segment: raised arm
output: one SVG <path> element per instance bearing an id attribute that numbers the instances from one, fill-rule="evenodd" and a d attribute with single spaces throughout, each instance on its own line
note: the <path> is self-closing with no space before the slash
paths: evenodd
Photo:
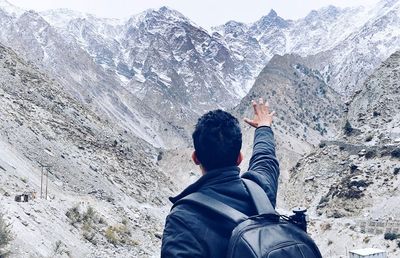
<path id="1" fill-rule="evenodd" d="M 278 186 L 279 168 L 279 164 L 275 154 L 275 144 L 273 132 L 270 127 L 272 123 L 274 112 L 270 112 L 268 103 L 264 103 L 263 99 L 260 98 L 258 102 L 252 101 L 252 105 L 254 110 L 254 118 L 252 119 L 245 118 L 245 122 L 256 128 L 253 147 L 253 153 L 250 160 L 249 169 L 242 177 L 252 180 L 261 186 L 267 194 L 273 206 L 275 207 Z"/>

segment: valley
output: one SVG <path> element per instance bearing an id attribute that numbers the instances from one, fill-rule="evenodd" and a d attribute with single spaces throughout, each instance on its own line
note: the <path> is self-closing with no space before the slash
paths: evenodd
<path id="1" fill-rule="evenodd" d="M 384 234 L 396 228 L 388 226 L 378 230 L 368 230 L 370 221 L 390 223 L 399 217 L 400 97 L 400 1 L 381 0 L 375 7 L 339 8 L 331 6 L 310 12 L 306 17 L 296 20 L 284 20 L 274 10 L 249 25 L 234 20 L 206 30 L 175 10 L 165 7 L 148 10 L 125 19 L 110 19 L 63 9 L 38 12 L 25 10 L 0 0 L 0 212 L 11 225 L 13 240 L 0 250 L 12 257 L 159 257 L 163 224 L 170 207 L 168 197 L 176 195 L 201 175 L 190 159 L 192 150 L 191 133 L 198 117 L 208 110 L 220 108 L 232 112 L 239 120 L 251 114 L 250 100 L 265 97 L 277 114 L 273 124 L 281 170 L 280 187 L 278 195 L 278 211 L 286 215 L 293 207 L 306 206 L 310 219 L 310 233 L 320 247 L 324 257 L 343 257 L 350 248 L 375 247 L 387 250 L 392 258 L 400 255 L 398 241 L 384 240 Z M 244 160 L 240 170 L 245 171 L 250 157 L 254 130 L 242 123 Z M 42 170 L 46 174 L 48 198 L 41 198 Z M 15 202 L 15 196 L 26 193 L 33 198 L 26 202 Z"/>

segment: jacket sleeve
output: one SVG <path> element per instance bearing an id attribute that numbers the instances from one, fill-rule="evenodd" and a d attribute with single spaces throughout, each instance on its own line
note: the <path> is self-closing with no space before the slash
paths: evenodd
<path id="1" fill-rule="evenodd" d="M 173 213 L 172 213 L 167 217 L 162 240 L 161 258 L 206 258 L 203 255 L 203 251 L 200 243 L 192 233 L 185 223 L 180 217 Z"/>
<path id="2" fill-rule="evenodd" d="M 255 182 L 261 186 L 267 194 L 274 208 L 276 204 L 276 199 L 278 187 L 279 168 L 279 164 L 275 154 L 275 146 L 274 135 L 270 127 L 264 126 L 256 129 L 254 139 L 253 152 L 252 156 L 250 160 L 249 168 L 248 172 L 244 173 L 242 177 L 249 179 Z"/>

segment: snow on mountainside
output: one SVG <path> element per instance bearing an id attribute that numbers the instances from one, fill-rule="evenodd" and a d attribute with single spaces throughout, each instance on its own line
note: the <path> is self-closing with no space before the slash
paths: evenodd
<path id="1" fill-rule="evenodd" d="M 363 83 L 371 73 L 375 69 L 394 52 L 400 49 L 400 1 L 391 1 L 385 0 L 380 2 L 372 9 L 368 11 L 369 18 L 365 23 L 332 49 L 321 54 L 317 54 L 315 57 L 318 69 L 327 71 L 326 76 L 329 76 L 331 85 L 341 94 L 353 93 L 361 88 Z"/>
<path id="2" fill-rule="evenodd" d="M 15 6 L 10 3 L 6 0 L 0 0 L 0 8 L 9 14 L 14 16 L 18 16 L 22 14 L 25 10 L 21 8 Z"/>
<path id="3" fill-rule="evenodd" d="M 400 0 L 383 0 L 373 7 L 339 8 L 331 6 L 310 12 L 305 18 L 293 21 L 283 19 L 273 10 L 259 20 L 249 24 L 231 21 L 208 32 L 177 11 L 167 8 L 151 9 L 126 19 L 107 19 L 64 9 L 43 12 L 25 11 L 0 0 L 0 42 L 16 51 L 0 46 L 0 182 L 0 195 L 18 232 L 18 251 L 31 250 L 37 256 L 65 256 L 69 252 L 79 257 L 89 254 L 98 257 L 129 256 L 150 257 L 158 254 L 162 224 L 166 210 L 167 195 L 180 190 L 199 174 L 191 161 L 190 133 L 197 117 L 208 110 L 218 108 L 233 110 L 238 118 L 250 115 L 249 100 L 260 97 L 266 97 L 277 114 L 274 124 L 282 172 L 278 206 L 284 209 L 296 206 L 303 200 L 310 205 L 313 218 L 312 234 L 328 233 L 330 238 L 335 236 L 324 219 L 349 216 L 333 224 L 353 237 L 354 221 L 351 216 L 369 212 L 376 214 L 390 206 L 383 198 L 389 197 L 397 202 L 398 177 L 389 175 L 396 157 L 389 156 L 398 144 L 398 79 L 397 54 L 383 64 L 375 74 L 368 77 L 376 67 L 400 46 Z M 36 200 L 28 206 L 16 204 L 10 195 L 38 188 L 40 171 L 37 161 L 54 163 L 50 178 L 51 202 Z M 327 141 L 338 133 L 339 121 L 345 115 L 354 128 L 351 135 L 340 135 L 337 141 Z M 79 212 L 87 211 L 88 202 L 102 216 L 82 223 Z M 243 152 L 250 157 L 253 129 L 245 127 Z M 43 226 L 47 228 L 58 227 L 50 236 L 30 240 Z M 335 247 L 344 248 L 343 243 L 330 245 L 328 239 L 320 244 L 326 254 Z M 79 218 L 72 222 L 65 212 L 75 205 L 76 200 L 87 200 L 70 211 Z M 348 115 L 341 99 L 353 97 L 353 102 L 347 102 Z M 101 247 L 117 240 L 121 242 L 106 250 Z M 374 190 L 380 193 L 377 199 L 369 198 Z M 387 168 L 380 177 L 375 174 L 382 168 Z M 41 219 L 44 212 L 50 219 L 45 221 Z M 354 195 L 362 203 L 353 202 Z M 122 242 L 128 235 L 132 241 Z M 312 150 L 322 141 L 320 149 Z M 382 188 L 369 184 L 373 181 Z"/>
<path id="4" fill-rule="evenodd" d="M 218 38 L 211 36 L 204 30 L 176 11 L 164 7 L 157 10 L 151 9 L 132 17 L 122 25 L 118 25 L 105 19 L 98 19 L 91 17 L 69 19 L 59 31 L 63 34 L 70 34 L 76 39 L 80 46 L 90 54 L 96 63 L 109 70 L 114 71 L 123 82 L 128 90 L 135 93 L 145 104 L 149 100 L 158 100 L 161 105 L 157 111 L 171 121 L 190 118 L 209 109 L 219 105 L 226 107 L 233 106 L 247 92 L 242 84 L 247 84 L 247 90 L 255 74 L 241 68 L 240 62 L 220 43 Z M 57 15 L 57 11 L 53 11 L 51 15 L 47 13 L 41 14 L 51 23 Z M 179 116 L 175 117 L 175 112 L 179 112 Z M 63 23 L 58 21 L 58 25 Z"/>
<path id="5" fill-rule="evenodd" d="M 308 68 L 305 59 L 297 55 L 287 55 L 281 56 L 274 56 L 257 78 L 254 85 L 248 94 L 234 110 L 237 117 L 250 117 L 252 114 L 252 108 L 249 104 L 252 99 L 257 99 L 264 96 L 269 102 L 271 107 L 277 114 L 274 123 L 274 130 L 277 140 L 277 154 L 281 164 L 281 182 L 285 184 L 287 181 L 289 173 L 289 169 L 293 167 L 298 159 L 303 155 L 307 153 L 322 140 L 329 138 L 337 134 L 337 129 L 335 125 L 343 114 L 344 106 L 340 99 L 339 95 L 326 85 L 319 71 Z M 246 157 L 250 159 L 252 147 L 253 130 L 244 129 L 244 145 L 243 149 Z M 284 202 L 279 202 L 280 207 L 284 206 Z M 284 190 L 286 186 L 281 186 Z"/>
<path id="6" fill-rule="evenodd" d="M 133 93 L 122 87 L 121 82 L 114 72 L 106 69 L 96 63 L 89 54 L 76 41 L 72 36 L 60 34 L 55 28 L 50 25 L 37 13 L 33 11 L 27 11 L 17 18 L 0 11 L 0 23 L 2 27 L 0 34 L 0 41 L 7 45 L 11 46 L 22 55 L 49 73 L 63 84 L 66 90 L 83 103 L 89 105 L 97 114 L 123 126 L 127 130 L 132 131 L 137 135 L 156 146 L 163 146 L 170 142 L 181 143 L 182 134 L 178 130 L 164 120 L 160 119 L 159 115 L 139 100 Z M 163 139 L 159 135 L 167 129 L 168 132 Z"/>
<path id="7" fill-rule="evenodd" d="M 353 248 L 355 244 L 359 246 L 371 245 L 387 249 L 393 257 L 399 257 L 399 250 L 395 241 L 385 241 L 383 233 L 399 233 L 396 224 L 400 215 L 399 205 L 400 201 L 400 178 L 399 174 L 400 170 L 400 88 L 399 84 L 400 72 L 400 52 L 396 52 L 389 57 L 366 81 L 362 88 L 348 104 L 347 112 L 341 124 L 343 129 L 339 136 L 328 141 L 323 141 L 317 149 L 301 159 L 291 171 L 290 187 L 285 194 L 286 202 L 292 205 L 301 204 L 306 207 L 310 207 L 309 212 L 316 222 L 317 233 L 327 237 L 317 238 L 320 245 L 326 252 L 335 255 L 341 255 L 345 249 Z M 370 221 L 378 222 L 378 228 L 371 227 Z"/>
<path id="8" fill-rule="evenodd" d="M 120 24 L 124 21 L 120 19 L 106 18 L 100 18 L 95 16 L 91 14 L 83 13 L 76 11 L 71 10 L 69 9 L 61 8 L 59 9 L 53 9 L 45 11 L 40 12 L 41 16 L 52 25 L 56 27 L 62 28 L 66 27 L 71 20 L 78 19 L 86 19 L 97 20 L 103 22 L 103 24 L 116 25 Z"/>
<path id="9" fill-rule="evenodd" d="M 306 17 L 295 21 L 282 19 L 272 9 L 269 14 L 252 24 L 228 23 L 213 29 L 221 35 L 230 49 L 237 53 L 245 53 L 249 46 L 247 42 L 256 46 L 257 54 L 261 48 L 263 53 L 255 58 L 264 65 L 274 54 L 297 53 L 304 57 L 311 55 L 316 55 L 310 59 L 314 62 L 312 66 L 322 72 L 326 81 L 345 98 L 349 98 L 359 88 L 370 73 L 384 60 L 392 53 L 398 49 L 400 38 L 400 0 L 383 0 L 373 7 L 345 8 L 339 8 L 331 6 L 310 12 Z M 233 26 L 237 26 L 236 30 Z"/>
<path id="10" fill-rule="evenodd" d="M 326 83 L 346 98 L 350 97 L 372 70 L 391 53 L 396 50 L 399 37 L 399 24 L 395 18 L 398 11 L 399 1 L 383 1 L 372 8 L 338 8 L 331 6 L 312 12 L 304 18 L 295 21 L 282 19 L 274 10 L 251 25 L 231 21 L 222 26 L 216 27 L 213 33 L 209 33 L 178 12 L 165 7 L 158 9 L 151 9 L 125 20 L 106 19 L 61 9 L 44 12 L 40 14 L 52 25 L 56 27 L 55 31 L 70 45 L 77 49 L 85 51 L 93 61 L 96 70 L 94 74 L 106 72 L 111 85 L 120 85 L 125 90 L 136 97 L 156 113 L 171 123 L 180 130 L 188 130 L 180 126 L 184 120 L 192 120 L 204 111 L 218 107 L 228 108 L 233 106 L 249 91 L 254 79 L 274 54 L 297 53 L 304 57 L 309 56 L 308 66 L 320 71 Z M 150 127 L 152 137 L 144 136 L 147 141 L 156 134 L 159 139 L 161 131 Z M 155 142 L 172 142 L 167 139 L 160 139 Z M 367 46 L 378 51 L 364 51 Z M 152 101 L 159 103 L 158 107 L 152 107 Z M 392 22 L 388 24 L 381 22 L 386 19 Z M 383 33 L 390 33 L 382 38 Z M 79 83 L 79 78 L 72 78 Z M 383 30 L 378 34 L 375 30 Z M 110 113 L 122 112 L 114 110 Z"/>

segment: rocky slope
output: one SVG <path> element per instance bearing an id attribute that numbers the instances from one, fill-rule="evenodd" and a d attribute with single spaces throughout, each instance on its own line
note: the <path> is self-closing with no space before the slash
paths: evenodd
<path id="1" fill-rule="evenodd" d="M 19 57 L 10 49 L 0 45 L 0 171 L 0 190 L 1 208 L 7 215 L 12 224 L 15 239 L 11 250 L 13 257 L 50 257 L 71 255 L 74 257 L 111 256 L 124 254 L 143 257 L 152 254 L 159 249 L 151 243 L 159 241 L 155 234 L 160 232 L 162 227 L 162 216 L 167 199 L 174 189 L 172 182 L 158 169 L 156 164 L 158 153 L 153 147 L 130 132 L 101 118 L 66 93 L 62 86 Z M 51 166 L 49 170 L 48 200 L 40 199 L 41 165 Z M 37 198 L 27 203 L 15 203 L 14 196 L 25 192 L 34 193 Z M 113 243 L 116 247 L 110 248 Z"/>
<path id="2" fill-rule="evenodd" d="M 139 97 L 141 101 L 151 107 L 169 121 L 178 124 L 216 106 L 221 105 L 225 107 L 233 106 L 246 92 L 242 85 L 248 85 L 253 81 L 254 72 L 249 73 L 250 69 L 242 70 L 240 65 L 241 61 L 236 59 L 225 46 L 221 44 L 220 39 L 210 35 L 181 14 L 173 10 L 164 7 L 157 10 L 149 10 L 134 16 L 127 20 L 117 22 L 82 14 L 64 15 L 65 10 L 56 10 L 42 14 L 50 23 L 58 27 L 58 31 L 63 35 L 72 36 L 81 48 L 88 52 L 95 62 L 106 70 L 114 72 L 128 91 Z M 154 102 L 160 103 L 157 107 L 153 107 Z M 67 18 L 68 22 L 61 22 Z"/>
<path id="3" fill-rule="evenodd" d="M 310 208 L 310 214 L 323 223 L 332 224 L 331 235 L 341 230 L 347 231 L 342 240 L 330 238 L 332 243 L 328 244 L 326 239 L 321 240 L 321 246 L 327 251 L 339 254 L 335 249 L 352 248 L 353 245 L 376 246 L 387 249 L 395 256 L 399 254 L 399 249 L 395 247 L 396 242 L 384 241 L 383 233 L 396 233 L 396 220 L 399 215 L 399 182 L 400 136 L 399 132 L 400 124 L 399 107 L 400 99 L 400 88 L 398 83 L 400 74 L 400 53 L 396 52 L 388 59 L 368 78 L 363 87 L 348 104 L 348 112 L 342 124 L 343 130 L 337 140 L 323 141 L 318 148 L 302 159 L 298 163 L 292 170 L 290 182 L 293 187 L 288 190 L 285 201 L 294 205 L 300 203 Z M 366 230 L 365 225 L 369 225 L 371 221 L 377 221 L 383 226 L 375 230 Z M 393 227 L 384 225 L 394 220 Z M 344 241 L 352 239 L 350 243 Z M 327 234 L 320 231 L 319 234 Z"/>
<path id="4" fill-rule="evenodd" d="M 399 33 L 399 1 L 382 1 L 373 8 L 322 8 L 297 21 L 284 20 L 273 11 L 252 24 L 231 21 L 209 33 L 176 11 L 166 8 L 147 11 L 124 20 L 100 18 L 67 10 L 56 10 L 40 13 L 22 10 L 0 0 L 0 42 L 13 47 L 17 54 L 6 47 L 0 46 L 0 196 L 2 206 L 17 233 L 12 250 L 16 257 L 32 256 L 37 257 L 71 256 L 76 257 L 150 257 L 158 255 L 162 224 L 169 206 L 167 197 L 177 192 L 200 175 L 190 160 L 191 149 L 189 133 L 198 116 L 209 109 L 224 108 L 233 111 L 240 118 L 251 114 L 250 99 L 266 97 L 277 114 L 274 124 L 282 173 L 278 207 L 285 211 L 301 203 L 311 207 L 311 232 L 318 240 L 325 255 L 342 255 L 350 242 L 359 246 L 369 243 L 383 247 L 382 235 L 366 234 L 365 219 L 378 217 L 386 220 L 397 215 L 397 207 L 390 204 L 398 202 L 398 171 L 399 117 L 398 54 L 393 55 L 369 78 L 361 91 L 362 82 L 376 66 L 398 47 Z M 40 190 L 40 164 L 51 165 L 49 180 L 49 200 L 37 199 L 28 203 L 15 203 L 13 195 Z M 243 125 L 245 157 L 250 158 L 253 129 Z M 345 108 L 341 99 L 355 95 Z M 347 134 L 340 132 L 344 126 Z"/>
<path id="5" fill-rule="evenodd" d="M 256 56 L 251 58 L 259 63 L 266 64 L 273 55 L 277 54 L 294 53 L 304 56 L 315 55 L 310 59 L 311 67 L 320 71 L 328 84 L 345 98 L 350 98 L 355 91 L 359 89 L 364 81 L 377 67 L 384 60 L 392 53 L 397 50 L 400 38 L 399 30 L 400 0 L 382 0 L 374 6 L 367 8 L 339 8 L 331 6 L 310 12 L 306 17 L 298 20 L 284 20 L 273 10 L 267 15 L 252 24 L 229 22 L 224 25 L 213 28 L 222 36 L 229 48 L 236 53 L 248 53 L 249 47 L 254 46 Z"/>
<path id="6" fill-rule="evenodd" d="M 73 37 L 61 34 L 38 14 L 32 11 L 25 12 L 19 16 L 14 16 L 0 10 L 0 23 L 3 29 L 0 35 L 0 41 L 16 50 L 20 55 L 36 64 L 36 65 L 56 78 L 73 97 L 90 108 L 98 115 L 122 126 L 127 130 L 131 131 L 148 142 L 158 147 L 168 145 L 179 144 L 184 136 L 180 130 L 153 111 L 154 103 L 150 103 L 152 107 L 148 107 L 132 92 L 123 87 L 121 81 L 114 71 L 107 70 L 93 60 L 89 53 L 82 49 Z M 159 137 L 162 131 L 163 138 Z"/>
<path id="7" fill-rule="evenodd" d="M 62 9 L 49 11 L 38 14 L 32 11 L 25 12 L 2 0 L 3 11 L 0 15 L 0 23 L 3 29 L 0 33 L 0 40 L 40 67 L 50 72 L 77 98 L 101 116 L 106 116 L 112 121 L 123 125 L 127 129 L 154 145 L 168 148 L 186 145 L 180 139 L 188 137 L 188 120 L 192 123 L 198 115 L 216 107 L 230 108 L 236 105 L 249 90 L 257 75 L 275 54 L 295 53 L 305 56 L 313 55 L 308 59 L 308 67 L 319 70 L 325 83 L 337 91 L 345 98 L 350 97 L 363 81 L 379 63 L 395 50 L 399 39 L 398 26 L 399 1 L 382 1 L 373 8 L 337 8 L 332 6 L 312 12 L 304 18 L 295 21 L 282 19 L 274 10 L 251 25 L 231 21 L 209 33 L 178 12 L 165 7 L 155 10 L 149 10 L 126 19 L 106 19 Z M 375 51 L 362 51 L 366 47 Z"/>
<path id="8" fill-rule="evenodd" d="M 293 162 L 309 151 L 323 139 L 328 138 L 336 134 L 335 124 L 343 113 L 344 107 L 343 103 L 341 103 L 339 95 L 327 85 L 319 71 L 308 68 L 306 60 L 297 55 L 287 55 L 281 56 L 275 55 L 258 76 L 251 90 L 234 110 L 238 117 L 250 117 L 253 111 L 249 104 L 253 98 L 256 100 L 260 97 L 267 98 L 271 107 L 277 114 L 274 123 L 274 130 L 277 138 L 278 154 L 282 163 L 282 179 L 286 182 L 288 169 L 294 165 Z M 245 131 L 245 138 L 246 146 L 249 151 L 246 156 L 250 156 L 252 136 L 252 129 Z"/>

